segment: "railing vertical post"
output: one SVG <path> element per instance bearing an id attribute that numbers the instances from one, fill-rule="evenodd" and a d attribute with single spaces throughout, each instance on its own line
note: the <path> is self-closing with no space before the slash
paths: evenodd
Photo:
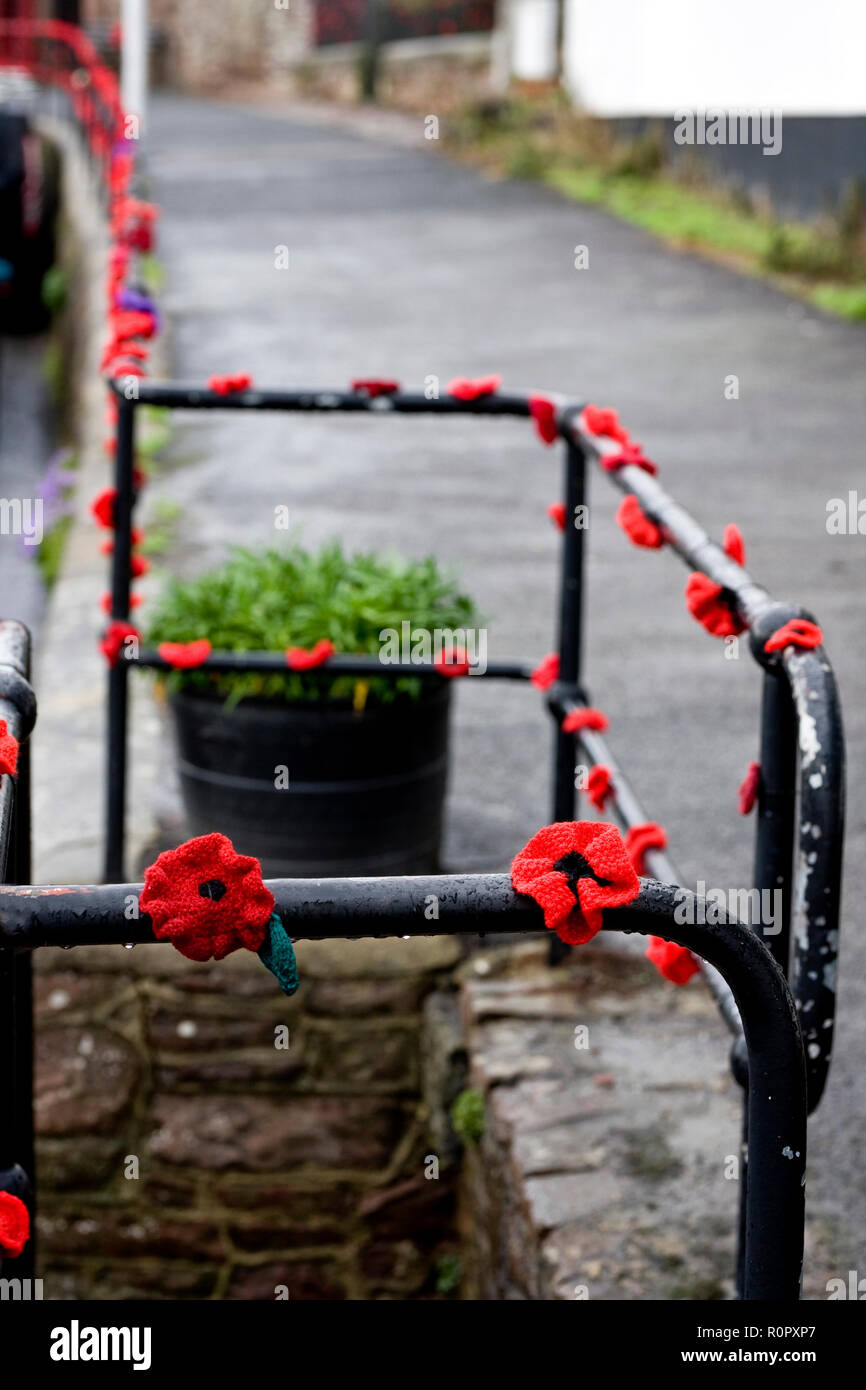
<path id="1" fill-rule="evenodd" d="M 129 669 L 122 657 L 108 671 L 108 711 L 106 825 L 105 882 L 122 881 L 125 837 L 128 688 Z M 121 396 L 118 400 L 118 412 L 115 463 L 114 542 L 112 564 L 111 619 L 128 621 L 130 608 L 131 521 L 133 501 L 135 406 Z"/>
<path id="2" fill-rule="evenodd" d="M 755 887 L 762 893 L 779 893 L 780 914 L 775 915 L 773 934 L 763 933 L 766 943 L 787 977 L 790 969 L 790 938 L 797 774 L 797 721 L 790 689 L 782 670 L 765 670 L 763 676 L 761 724 L 761 784 L 758 798 L 754 872 Z"/>
<path id="3" fill-rule="evenodd" d="M 586 465 L 583 450 L 569 441 L 565 454 L 564 483 L 565 529 L 563 534 L 560 579 L 559 624 L 558 650 L 560 662 L 559 681 L 567 687 L 580 684 L 582 644 L 582 605 L 584 538 L 583 514 L 577 510 L 585 506 Z M 555 743 L 555 767 L 553 817 L 556 821 L 574 819 L 575 798 L 574 740 L 572 735 L 564 734 L 557 727 Z"/>
<path id="4" fill-rule="evenodd" d="M 790 940 L 794 846 L 796 821 L 797 752 L 797 719 L 789 686 L 783 670 L 765 669 L 763 674 L 760 755 L 761 778 L 757 809 L 754 867 L 754 885 L 760 894 L 761 910 L 757 929 L 787 978 L 790 972 Z M 744 1297 L 744 1255 L 746 1212 L 748 1197 L 748 1074 L 743 1076 L 744 1086 L 743 1143 L 739 1193 L 740 1211 L 737 1271 L 739 1297 Z M 763 916 L 765 893 L 773 907 L 773 934 L 765 934 Z M 780 911 L 776 912 L 776 892 Z"/>
<path id="5" fill-rule="evenodd" d="M 565 448 L 563 486 L 565 521 L 561 551 L 558 649 L 560 662 L 559 679 L 563 685 L 574 686 L 580 684 L 582 645 L 583 585 L 586 472 L 586 456 L 581 446 L 568 441 Z M 563 734 L 557 724 L 554 739 L 553 821 L 569 821 L 574 820 L 576 807 L 574 745 L 573 735 Z M 568 954 L 568 947 L 552 935 L 549 952 L 551 964 L 555 964 Z"/>
<path id="6" fill-rule="evenodd" d="M 32 1222 L 35 1214 L 34 1195 L 32 1107 L 32 997 L 31 952 L 2 947 L 0 951 L 0 1186 L 27 1202 Z M 35 1240 L 31 1225 L 31 1238 L 14 1264 L 15 1276 L 27 1278 L 32 1276 L 35 1253 Z"/>
<path id="7" fill-rule="evenodd" d="M 28 951 L 14 952 L 11 964 L 15 1025 L 15 1087 L 13 1121 L 17 1162 L 24 1170 L 29 1180 L 29 1207 L 31 1218 L 31 1237 L 16 1265 L 17 1276 L 27 1278 L 33 1275 L 36 1253 L 35 1217 L 36 1213 L 36 1186 L 33 1099 L 34 1072 L 33 1039 L 33 982 L 32 953 Z M 30 741 L 21 743 L 18 761 L 7 881 L 21 885 L 31 882 L 31 830 Z M 29 677 L 29 661 L 25 674 Z"/>

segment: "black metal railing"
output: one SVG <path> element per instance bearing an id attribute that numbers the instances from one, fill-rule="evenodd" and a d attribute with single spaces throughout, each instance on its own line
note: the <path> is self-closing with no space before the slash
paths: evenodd
<path id="1" fill-rule="evenodd" d="M 650 849 L 641 891 L 634 904 L 605 912 L 604 929 L 651 934 L 683 945 L 697 956 L 734 1040 L 732 1070 L 743 1089 L 748 1163 L 742 1181 L 738 1294 L 745 1299 L 797 1299 L 802 1268 L 806 1116 L 819 1102 L 829 1067 L 840 896 L 844 771 L 842 726 L 833 674 L 823 648 L 766 654 L 765 640 L 801 610 L 776 603 L 639 466 L 627 464 L 608 473 L 643 509 L 689 566 L 700 569 L 725 590 L 733 610 L 749 629 L 750 647 L 762 669 L 761 785 L 755 859 L 755 887 L 782 890 L 783 926 L 767 944 L 748 926 L 721 912 L 707 925 L 700 901 L 683 888 L 667 853 Z M 516 895 L 505 875 L 278 881 L 268 884 L 293 939 L 539 931 L 542 913 L 531 899 Z M 127 761 L 127 686 L 131 667 L 167 668 L 158 653 L 146 649 L 124 649 L 109 672 L 105 887 L 0 887 L 0 955 L 5 961 L 27 956 L 41 945 L 84 945 L 154 940 L 147 916 L 130 923 L 124 903 L 141 885 L 122 884 Z M 373 398 L 360 392 L 262 391 L 250 389 L 226 396 L 208 388 L 121 380 L 112 383 L 118 405 L 111 620 L 129 622 L 137 408 L 371 412 L 376 414 L 530 415 L 529 396 L 499 393 L 468 401 L 399 392 Z M 575 748 L 612 770 L 613 809 L 623 828 L 648 819 L 609 749 L 606 738 L 589 729 L 563 734 L 563 715 L 589 703 L 581 665 L 584 531 L 566 524 L 561 547 L 558 680 L 543 694 L 556 726 L 553 758 L 552 820 L 575 819 Z M 30 986 L 8 966 L 0 976 L 1 1057 L 11 1058 L 0 1079 L 8 1123 L 0 1166 L 32 1175 L 27 1011 L 16 996 Z M 556 402 L 556 430 L 564 446 L 564 505 L 567 519 L 585 504 L 587 462 L 602 462 L 615 446 L 580 426 L 583 406 Z M 285 670 L 285 654 L 214 652 L 203 663 L 204 670 Z M 333 656 L 320 670 L 401 677 L 401 665 L 381 665 L 375 657 Z M 530 680 L 528 663 L 493 663 L 487 678 Z M 437 681 L 444 678 L 433 666 L 411 665 L 411 675 Z M 440 917 L 428 924 L 423 913 L 428 894 L 436 894 Z M 0 798 L 0 836 L 9 841 L 12 823 Z M 13 1006 L 23 1008 L 13 1040 L 8 1016 Z"/>

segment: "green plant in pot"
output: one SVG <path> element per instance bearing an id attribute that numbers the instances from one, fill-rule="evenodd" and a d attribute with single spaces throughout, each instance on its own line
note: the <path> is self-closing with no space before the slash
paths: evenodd
<path id="1" fill-rule="evenodd" d="M 421 873 L 437 869 L 446 784 L 451 680 L 405 676 L 360 678 L 322 668 L 308 671 L 215 673 L 205 668 L 177 670 L 162 678 L 175 724 L 183 801 L 191 834 L 223 831 L 241 852 L 256 855 L 270 877 Z M 479 619 L 472 602 L 432 558 L 409 560 L 371 554 L 348 555 L 333 541 L 313 553 L 298 545 L 256 553 L 238 548 L 221 567 L 189 580 L 172 580 L 163 591 L 146 635 L 148 646 L 208 639 L 214 650 L 280 652 L 329 640 L 339 654 L 371 654 L 383 659 L 383 634 L 459 633 L 474 629 Z"/>

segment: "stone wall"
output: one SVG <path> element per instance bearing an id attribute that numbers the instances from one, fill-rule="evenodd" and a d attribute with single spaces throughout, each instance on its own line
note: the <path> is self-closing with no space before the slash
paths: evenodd
<path id="1" fill-rule="evenodd" d="M 287 1000 L 258 960 L 242 951 L 220 963 L 192 965 L 167 946 L 37 952 L 37 1125 L 40 1256 L 46 1298 L 410 1299 L 454 1291 L 457 1245 L 454 1220 L 455 1146 L 446 1121 L 447 1104 L 462 1084 L 450 976 L 461 950 L 454 939 L 301 943 L 297 952 L 302 983 L 298 995 Z"/>
<path id="2" fill-rule="evenodd" d="M 492 38 L 489 34 L 472 34 L 442 38 L 401 41 L 385 45 L 382 50 L 376 96 L 383 105 L 424 114 L 442 115 L 474 97 L 490 94 Z M 269 75 L 270 86 L 275 92 L 288 90 L 299 95 L 344 103 L 357 101 L 359 96 L 361 45 L 347 44 L 320 51 L 288 70 L 272 69 Z"/>
<path id="3" fill-rule="evenodd" d="M 484 953 L 465 965 L 461 1004 L 470 1063 L 469 1085 L 483 1097 L 483 1136 L 467 1146 L 461 1174 L 461 1222 L 466 1264 L 463 1297 L 499 1300 L 627 1300 L 714 1299 L 731 1296 L 738 1189 L 740 1097 L 728 1071 L 728 1036 L 701 981 L 679 990 L 663 981 L 641 955 L 600 941 L 574 951 L 567 965 L 552 972 L 546 965 L 546 943 L 535 941 L 505 952 Z"/>

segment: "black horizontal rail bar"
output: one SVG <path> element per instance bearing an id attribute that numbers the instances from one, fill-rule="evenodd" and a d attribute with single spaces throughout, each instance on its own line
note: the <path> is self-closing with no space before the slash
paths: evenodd
<path id="1" fill-rule="evenodd" d="M 377 395 L 351 390 L 279 390 L 251 388 L 226 394 L 207 387 L 132 378 L 124 379 L 123 373 L 107 381 L 116 396 L 131 406 L 150 405 L 181 409 L 246 410 L 251 409 L 295 412 L 431 414 L 528 417 L 530 413 L 529 394 L 496 392 L 467 401 L 447 394 L 430 398 L 423 393 L 400 391 Z M 131 391 L 127 390 L 127 380 L 135 383 Z"/>
<path id="2" fill-rule="evenodd" d="M 742 1018 L 749 1059 L 749 1169 L 745 1298 L 749 1300 L 797 1300 L 801 1273 L 806 1142 L 806 1095 L 803 1051 L 796 1011 L 784 976 L 764 943 L 743 924 L 730 920 L 700 926 L 681 923 L 674 914 L 683 902 L 683 889 L 644 879 L 636 902 L 604 913 L 605 930 L 656 934 L 675 941 L 710 961 L 729 981 Z M 538 932 L 543 919 L 534 900 L 515 893 L 507 875 L 441 875 L 391 879 L 277 880 L 268 882 L 279 914 L 293 939 L 352 939 L 356 937 L 421 936 L 467 932 Z M 137 901 L 142 884 L 102 886 L 0 887 L 0 942 L 18 949 L 153 941 L 149 919 L 128 920 L 130 901 Z M 685 916 L 701 921 L 697 897 L 688 893 L 693 910 Z M 429 919 L 430 899 L 437 903 L 438 919 Z"/>
<path id="3" fill-rule="evenodd" d="M 285 652 L 261 651 L 214 651 L 207 659 L 191 669 L 218 672 L 245 671 L 290 675 L 317 676 L 352 675 L 395 679 L 409 677 L 441 680 L 470 678 L 448 676 L 431 663 L 384 662 L 374 655 L 337 654 L 316 666 L 302 669 L 289 668 Z M 529 663 L 488 662 L 483 670 L 470 668 L 471 679 L 484 678 L 529 681 L 534 667 Z M 177 669 L 158 654 L 157 649 L 141 648 L 137 655 L 130 651 L 120 653 L 125 664 L 168 672 Z"/>

